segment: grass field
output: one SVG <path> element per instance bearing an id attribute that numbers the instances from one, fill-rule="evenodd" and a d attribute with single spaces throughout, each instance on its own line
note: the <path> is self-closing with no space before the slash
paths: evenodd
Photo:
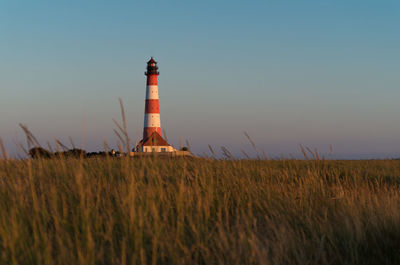
<path id="1" fill-rule="evenodd" d="M 0 160 L 0 264 L 400 264 L 400 160 L 368 161 L 281 160 L 277 161 L 254 160 L 170 159 L 151 158 L 135 159 L 106 157 L 87 159 L 60 158 L 37 160 Z"/>

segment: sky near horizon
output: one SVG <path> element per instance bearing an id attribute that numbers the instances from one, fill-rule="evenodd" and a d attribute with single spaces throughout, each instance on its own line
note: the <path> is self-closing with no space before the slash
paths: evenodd
<path id="1" fill-rule="evenodd" d="M 355 158 L 383 158 L 400 156 L 400 34 L 400 1 L 342 0 L 296 1 L 102 1 L 0 1 L 0 135 L 10 153 L 17 154 L 16 142 L 25 141 L 18 123 L 26 124 L 44 146 L 56 137 L 67 145 L 70 136 L 79 147 L 83 135 L 85 150 L 100 151 L 105 140 L 115 149 L 117 140 L 112 118 L 120 119 L 119 97 L 124 100 L 130 136 L 135 141 L 142 134 L 145 91 L 145 69 L 147 60 L 153 55 L 158 62 L 161 123 L 173 145 L 178 146 L 180 139 L 189 141 L 194 154 L 208 153 L 208 143 L 217 150 L 222 146 L 228 147 L 234 154 L 240 154 L 241 150 L 254 154 L 243 132 L 247 132 L 261 150 L 271 157 L 291 154 L 295 156 L 300 154 L 299 143 L 327 154 L 331 144 L 336 157 Z"/>

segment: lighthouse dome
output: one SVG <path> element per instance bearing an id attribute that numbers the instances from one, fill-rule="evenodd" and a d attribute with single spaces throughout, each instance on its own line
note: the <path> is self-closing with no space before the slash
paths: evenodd
<path id="1" fill-rule="evenodd" d="M 155 61 L 153 57 L 151 57 L 151 59 L 146 63 L 149 64 L 155 64 L 158 62 Z"/>

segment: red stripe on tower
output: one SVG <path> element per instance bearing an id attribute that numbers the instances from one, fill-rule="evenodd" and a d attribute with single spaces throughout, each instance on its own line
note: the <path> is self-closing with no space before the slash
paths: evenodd
<path id="1" fill-rule="evenodd" d="M 144 73 L 147 77 L 146 95 L 145 112 L 144 122 L 143 139 L 144 141 L 148 137 L 154 132 L 156 132 L 161 135 L 161 128 L 160 117 L 159 104 L 158 85 L 158 81 L 157 79 L 159 74 L 157 64 L 157 63 L 152 57 L 147 63 L 147 71 Z"/>
<path id="2" fill-rule="evenodd" d="M 148 75 L 147 73 L 147 85 L 158 85 L 158 82 L 157 77 L 159 73 L 157 71 L 157 74 L 152 74 Z"/>

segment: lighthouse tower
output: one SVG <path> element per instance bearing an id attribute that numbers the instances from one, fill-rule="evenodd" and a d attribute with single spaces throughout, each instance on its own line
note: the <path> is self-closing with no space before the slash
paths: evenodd
<path id="1" fill-rule="evenodd" d="M 143 138 L 136 147 L 136 152 L 173 152 L 178 151 L 172 147 L 166 140 L 161 137 L 161 130 L 160 113 L 159 104 L 158 81 L 158 77 L 159 73 L 158 70 L 157 63 L 152 57 L 147 63 L 147 71 L 144 73 L 147 77 L 146 91 L 145 108 L 144 123 L 143 134 Z"/>
<path id="2" fill-rule="evenodd" d="M 144 73 L 147 77 L 146 93 L 145 108 L 144 126 L 143 135 L 143 139 L 148 138 L 153 132 L 157 132 L 160 136 L 161 134 L 160 112 L 159 107 L 158 80 L 159 71 L 158 73 L 157 63 L 152 57 L 147 63 L 147 71 Z"/>

